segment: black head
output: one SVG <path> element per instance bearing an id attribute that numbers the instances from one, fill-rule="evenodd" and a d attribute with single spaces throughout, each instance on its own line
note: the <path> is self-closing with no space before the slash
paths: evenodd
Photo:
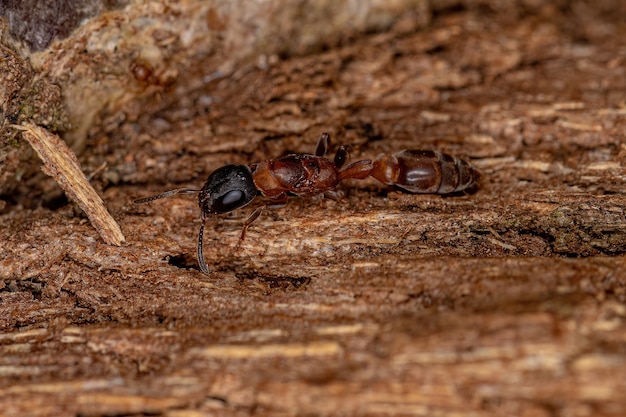
<path id="1" fill-rule="evenodd" d="M 198 201 L 203 215 L 226 213 L 245 206 L 251 202 L 259 193 L 253 181 L 250 168 L 245 165 L 227 165 L 217 169 L 210 174 L 205 184 L 198 194 Z"/>

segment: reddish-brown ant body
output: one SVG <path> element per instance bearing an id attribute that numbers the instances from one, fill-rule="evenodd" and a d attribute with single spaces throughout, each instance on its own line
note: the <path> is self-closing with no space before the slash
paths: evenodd
<path id="1" fill-rule="evenodd" d="M 344 167 L 349 155 L 346 146 L 340 146 L 332 162 L 325 157 L 329 144 L 329 134 L 323 133 L 319 138 L 315 154 L 293 154 L 248 165 L 227 165 L 212 171 L 201 190 L 185 188 L 176 189 L 154 196 L 135 200 L 135 203 L 144 203 L 182 193 L 197 193 L 201 214 L 201 224 L 198 237 L 197 252 L 199 267 L 206 274 L 210 273 L 203 255 L 203 234 L 207 215 L 226 213 L 244 207 L 259 195 L 268 198 L 271 205 L 285 205 L 289 194 L 306 197 L 326 194 L 337 199 L 336 189 L 340 182 L 347 179 L 363 179 L 371 176 L 384 184 L 396 186 L 411 193 L 424 193 L 445 194 L 467 190 L 476 184 L 480 174 L 471 164 L 464 160 L 441 152 L 406 150 L 393 154 L 383 154 L 374 160 L 366 159 L 353 162 Z M 262 205 L 253 211 L 244 224 L 241 236 L 243 240 L 247 228 L 268 205 Z"/>

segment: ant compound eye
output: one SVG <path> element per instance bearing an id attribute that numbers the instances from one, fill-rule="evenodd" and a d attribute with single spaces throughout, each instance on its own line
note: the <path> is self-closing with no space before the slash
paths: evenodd
<path id="1" fill-rule="evenodd" d="M 227 165 L 216 170 L 208 177 L 207 181 L 198 195 L 199 203 L 201 209 L 204 215 L 224 213 L 243 207 L 249 203 L 259 194 L 251 175 L 251 171 L 249 167 L 245 165 Z"/>
<path id="2" fill-rule="evenodd" d="M 239 207 L 240 207 L 246 203 L 245 193 L 240 190 L 232 190 L 217 199 L 214 203 L 214 209 L 218 212 L 226 212 L 234 210 Z"/>

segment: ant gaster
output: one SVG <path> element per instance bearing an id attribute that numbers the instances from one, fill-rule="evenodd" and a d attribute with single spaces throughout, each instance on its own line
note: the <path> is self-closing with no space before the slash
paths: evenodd
<path id="1" fill-rule="evenodd" d="M 212 171 L 201 190 L 187 188 L 175 189 L 155 196 L 134 200 L 139 204 L 183 193 L 197 193 L 201 214 L 201 224 L 198 237 L 197 252 L 199 267 L 206 275 L 210 272 L 203 255 L 203 235 L 207 216 L 229 212 L 245 206 L 258 196 L 268 197 L 272 206 L 286 205 L 288 194 L 307 197 L 325 194 L 336 199 L 341 194 L 335 191 L 340 182 L 347 179 L 364 179 L 370 176 L 385 184 L 395 186 L 411 193 L 426 193 L 443 194 L 464 191 L 474 186 L 480 177 L 480 173 L 467 161 L 438 151 L 420 150 L 404 150 L 394 154 L 382 154 L 374 160 L 366 159 L 353 162 L 343 167 L 348 158 L 348 148 L 342 145 L 338 148 L 333 161 L 324 157 L 328 149 L 330 138 L 327 133 L 323 133 L 318 140 L 315 155 L 305 154 L 293 154 L 248 165 L 227 165 Z M 241 235 L 243 240 L 247 228 L 268 205 L 264 204 L 254 210 L 244 223 Z"/>

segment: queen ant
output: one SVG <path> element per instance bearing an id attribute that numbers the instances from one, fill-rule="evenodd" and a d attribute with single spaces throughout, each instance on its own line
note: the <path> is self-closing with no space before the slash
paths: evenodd
<path id="1" fill-rule="evenodd" d="M 392 154 L 382 154 L 373 160 L 369 159 L 359 160 L 344 166 L 348 158 L 348 148 L 341 144 L 332 161 L 325 157 L 330 143 L 329 133 L 323 133 L 318 140 L 315 154 L 292 154 L 247 165 L 227 165 L 212 171 L 202 189 L 181 188 L 172 190 L 153 196 L 135 200 L 136 205 L 179 194 L 197 193 L 199 206 L 201 210 L 201 223 L 198 236 L 197 253 L 199 267 L 203 273 L 210 274 L 203 255 L 203 236 L 206 220 L 209 215 L 226 213 L 243 207 L 259 196 L 267 197 L 270 202 L 255 209 L 244 222 L 240 240 L 244 239 L 247 228 L 268 206 L 285 206 L 289 194 L 304 197 L 324 195 L 339 199 L 340 193 L 335 190 L 340 182 L 347 179 L 364 179 L 370 176 L 385 184 L 395 186 L 410 193 L 448 194 L 467 190 L 475 186 L 481 175 L 469 162 L 442 152 L 427 150 L 405 150 Z"/>

